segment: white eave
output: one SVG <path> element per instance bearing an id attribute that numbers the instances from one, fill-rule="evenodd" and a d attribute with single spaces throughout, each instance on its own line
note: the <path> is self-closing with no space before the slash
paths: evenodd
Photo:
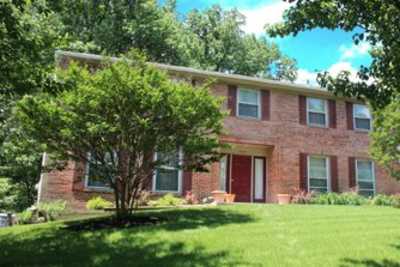
<path id="1" fill-rule="evenodd" d="M 189 67 L 176 66 L 172 65 L 156 63 L 149 63 L 160 69 L 173 73 L 180 74 L 194 78 L 211 78 L 224 83 L 237 85 L 240 86 L 254 86 L 261 89 L 272 89 L 285 91 L 300 94 L 333 98 L 337 98 L 334 94 L 319 87 L 306 85 L 295 84 L 293 83 L 253 77 L 243 75 L 222 73 L 221 72 L 201 70 Z M 57 50 L 56 53 L 56 58 L 66 57 L 80 61 L 93 62 L 98 62 L 105 58 L 104 56 L 92 54 Z M 110 57 L 113 62 L 121 59 L 115 57 Z"/>

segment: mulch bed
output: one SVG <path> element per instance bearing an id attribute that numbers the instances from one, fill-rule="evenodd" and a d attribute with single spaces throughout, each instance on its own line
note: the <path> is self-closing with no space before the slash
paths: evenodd
<path id="1" fill-rule="evenodd" d="M 116 220 L 116 218 L 103 218 L 89 219 L 84 221 L 78 222 L 74 222 L 70 223 L 64 228 L 65 230 L 78 231 L 96 230 L 107 229 L 124 228 L 128 228 L 142 226 L 146 226 L 157 225 L 167 220 L 164 218 L 160 218 L 152 216 L 132 216 L 122 220 Z"/>

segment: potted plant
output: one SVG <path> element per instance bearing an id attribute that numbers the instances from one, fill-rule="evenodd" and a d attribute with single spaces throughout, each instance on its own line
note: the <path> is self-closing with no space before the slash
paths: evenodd
<path id="1" fill-rule="evenodd" d="M 233 203 L 235 199 L 235 194 L 227 194 L 229 193 L 225 194 L 225 202 L 228 203 Z"/>
<path id="2" fill-rule="evenodd" d="M 212 197 L 214 200 L 214 202 L 218 204 L 226 202 L 225 201 L 225 197 L 226 193 L 224 191 L 216 190 L 211 192 Z"/>
<path id="3" fill-rule="evenodd" d="M 277 196 L 278 200 L 278 204 L 282 205 L 286 204 L 290 204 L 291 200 L 291 195 L 289 194 L 278 194 Z"/>

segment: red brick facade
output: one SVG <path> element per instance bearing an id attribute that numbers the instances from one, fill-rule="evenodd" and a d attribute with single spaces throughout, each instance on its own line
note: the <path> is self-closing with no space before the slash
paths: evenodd
<path id="1" fill-rule="evenodd" d="M 236 103 L 237 99 L 233 91 L 238 85 L 262 91 L 262 116 L 259 120 L 240 118 L 233 112 L 225 120 L 226 135 L 220 137 L 222 141 L 231 144 L 231 148 L 223 152 L 227 154 L 248 155 L 266 157 L 266 202 L 276 202 L 278 193 L 292 193 L 301 188 L 301 154 L 310 155 L 322 155 L 329 156 L 335 170 L 332 188 L 336 191 L 341 192 L 350 190 L 351 180 L 350 158 L 363 159 L 369 159 L 368 150 L 369 140 L 368 133 L 349 129 L 348 99 L 339 99 L 328 93 L 320 90 L 286 90 L 282 84 L 279 88 L 261 83 L 249 86 L 249 82 L 237 80 L 234 85 L 227 81 L 220 82 L 212 88 L 213 94 L 225 97 L 224 110 Z M 40 196 L 41 200 L 56 199 L 67 199 L 71 206 L 75 208 L 83 208 L 86 200 L 98 193 L 85 189 L 84 165 L 71 163 L 63 172 L 56 171 L 43 175 Z M 215 163 L 210 166 L 208 173 L 184 173 L 182 184 L 182 194 L 190 189 L 199 198 L 209 196 L 211 192 L 219 188 L 219 163 Z M 312 127 L 308 126 L 303 117 L 302 96 L 311 96 L 330 100 L 328 106 L 330 120 L 327 128 Z M 400 192 L 400 184 L 390 177 L 380 167 L 375 165 L 375 192 L 391 194 Z M 111 193 L 101 193 L 107 197 L 112 197 Z"/>

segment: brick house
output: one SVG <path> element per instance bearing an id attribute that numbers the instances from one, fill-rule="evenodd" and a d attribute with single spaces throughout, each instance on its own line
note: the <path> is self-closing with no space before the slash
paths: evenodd
<path id="1" fill-rule="evenodd" d="M 369 133 L 372 126 L 371 116 L 366 106 L 355 100 L 338 97 L 320 88 L 300 85 L 245 76 L 198 70 L 190 68 L 156 64 L 156 66 L 168 72 L 173 79 L 185 80 L 195 84 L 209 78 L 216 79 L 211 91 L 218 96 L 224 96 L 226 100 L 222 108 L 229 110 L 230 114 L 224 121 L 226 135 L 221 136 L 221 141 L 231 145 L 221 160 L 211 165 L 209 173 L 192 173 L 179 170 L 172 165 L 158 169 L 153 179 L 152 191 L 156 193 L 172 192 L 182 196 L 187 191 L 191 191 L 200 198 L 207 196 L 214 190 L 221 190 L 235 194 L 238 202 L 276 202 L 278 193 L 293 193 L 298 190 L 326 192 L 344 192 L 356 187 L 359 193 L 368 196 L 378 193 L 394 194 L 400 192 L 400 185 L 368 157 Z M 65 170 L 43 173 L 39 186 L 39 201 L 55 199 L 66 199 L 72 208 L 83 208 L 87 200 L 97 194 L 112 198 L 110 191 L 102 181 L 94 179 L 95 171 L 83 163 L 70 162 Z M 101 60 L 101 56 L 58 51 L 57 56 L 60 65 L 67 64 L 71 59 L 95 66 Z"/>

